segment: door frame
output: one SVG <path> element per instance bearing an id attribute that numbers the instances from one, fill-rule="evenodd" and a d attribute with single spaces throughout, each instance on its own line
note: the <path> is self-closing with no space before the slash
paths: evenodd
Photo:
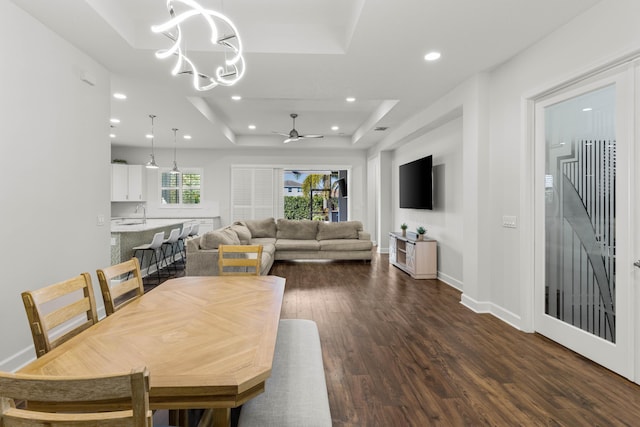
<path id="1" fill-rule="evenodd" d="M 636 93 L 640 80 L 640 50 L 635 50 L 625 55 L 605 61 L 598 65 L 575 73 L 571 76 L 524 94 L 521 99 L 521 139 L 520 162 L 522 177 L 520 184 L 520 222 L 521 226 L 520 251 L 520 284 L 521 329 L 527 332 L 535 332 L 536 284 L 536 240 L 540 238 L 536 225 L 536 191 L 535 184 L 537 163 L 535 158 L 536 148 L 535 116 L 536 104 L 546 98 L 566 91 L 572 87 L 588 84 L 622 72 L 628 74 L 627 83 L 632 93 Z M 636 271 L 626 270 L 626 266 L 617 264 L 618 274 L 629 274 L 630 287 L 626 304 L 631 316 L 632 327 L 627 328 L 625 336 L 629 343 L 629 348 L 624 376 L 640 385 L 640 358 L 633 358 L 634 354 L 640 355 L 640 313 L 632 307 L 640 307 L 640 293 L 636 290 L 640 284 L 640 269 Z M 628 106 L 626 133 L 625 137 L 629 142 L 624 153 L 627 159 L 635 159 L 636 165 L 640 160 L 640 150 L 635 150 L 635 141 L 640 141 L 640 128 L 634 120 L 634 111 L 640 111 L 640 94 L 636 94 Z M 640 257 L 640 237 L 636 231 L 640 229 L 640 219 L 636 219 L 630 223 L 630 235 L 636 235 L 635 240 L 630 238 L 626 249 L 630 254 Z M 628 193 L 629 200 L 635 200 L 635 204 L 627 203 L 629 209 L 640 213 L 640 185 L 636 185 L 640 176 L 630 167 L 629 177 L 635 184 L 635 194 Z M 618 152 L 619 159 L 623 153 Z M 624 136 L 618 135 L 618 140 Z"/>

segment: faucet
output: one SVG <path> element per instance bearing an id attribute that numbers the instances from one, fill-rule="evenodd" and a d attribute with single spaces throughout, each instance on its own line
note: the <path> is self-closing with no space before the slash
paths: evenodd
<path id="1" fill-rule="evenodd" d="M 147 223 L 146 210 L 146 205 L 144 204 L 139 204 L 136 206 L 135 213 L 139 213 L 138 212 L 141 207 L 143 210 L 143 224 L 145 224 Z"/>

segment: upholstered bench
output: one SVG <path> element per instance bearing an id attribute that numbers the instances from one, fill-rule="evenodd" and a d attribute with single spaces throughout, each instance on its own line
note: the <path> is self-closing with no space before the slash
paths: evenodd
<path id="1" fill-rule="evenodd" d="M 330 427 L 332 423 L 325 378 L 319 334 L 315 321 L 300 319 L 282 319 L 279 324 L 278 332 L 271 375 L 266 381 L 265 392 L 244 404 L 240 411 L 238 427 Z"/>

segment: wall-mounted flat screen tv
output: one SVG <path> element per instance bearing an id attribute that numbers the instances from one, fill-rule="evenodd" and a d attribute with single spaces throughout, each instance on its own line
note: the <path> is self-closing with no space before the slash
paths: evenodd
<path id="1" fill-rule="evenodd" d="M 426 209 L 433 210 L 433 190 L 432 167 L 432 155 L 404 164 L 399 167 L 399 202 L 400 208 Z"/>

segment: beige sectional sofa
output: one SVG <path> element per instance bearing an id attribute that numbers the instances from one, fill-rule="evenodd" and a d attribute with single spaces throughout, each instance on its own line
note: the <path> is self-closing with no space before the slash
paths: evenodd
<path id="1" fill-rule="evenodd" d="M 268 218 L 261 220 L 251 220 L 237 221 L 232 225 L 208 232 L 200 236 L 187 240 L 186 276 L 207 276 L 218 275 L 218 245 L 223 244 L 259 244 L 263 246 L 263 252 L 261 264 L 261 274 L 268 274 L 275 260 L 318 259 L 341 260 L 371 260 L 373 244 L 369 233 L 363 230 L 362 222 L 352 221 L 333 223 L 328 223 L 306 220 L 292 220 Z"/>

